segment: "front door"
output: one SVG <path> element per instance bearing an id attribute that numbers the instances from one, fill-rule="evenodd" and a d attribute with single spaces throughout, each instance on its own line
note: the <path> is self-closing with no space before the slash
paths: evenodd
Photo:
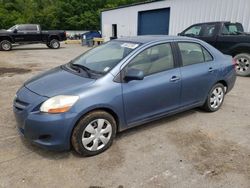
<path id="1" fill-rule="evenodd" d="M 150 119 L 168 112 L 175 109 L 179 107 L 180 103 L 181 80 L 180 73 L 180 69 L 175 66 L 174 60 L 170 43 L 165 43 L 150 47 L 140 53 L 125 67 L 124 71 L 131 68 L 135 69 L 139 69 L 143 71 L 145 76 L 143 80 L 136 80 L 128 82 L 122 83 L 122 87 L 124 104 L 124 109 L 128 125 L 130 126 L 135 123 Z"/>

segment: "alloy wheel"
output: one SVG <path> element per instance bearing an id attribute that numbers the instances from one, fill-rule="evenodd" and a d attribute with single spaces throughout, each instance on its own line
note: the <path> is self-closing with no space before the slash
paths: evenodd
<path id="1" fill-rule="evenodd" d="M 8 41 L 3 41 L 1 45 L 2 50 L 7 51 L 9 51 L 11 48 L 11 43 Z"/>
<path id="2" fill-rule="evenodd" d="M 236 70 L 240 72 L 244 72 L 248 70 L 250 67 L 250 60 L 246 57 L 240 56 L 242 57 L 237 58 L 236 61 Z"/>

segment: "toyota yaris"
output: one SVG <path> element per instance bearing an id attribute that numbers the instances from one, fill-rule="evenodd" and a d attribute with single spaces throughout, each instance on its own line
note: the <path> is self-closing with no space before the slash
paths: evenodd
<path id="1" fill-rule="evenodd" d="M 73 147 L 76 152 L 82 155 L 89 156 L 98 154 L 110 147 L 117 132 L 166 116 L 197 107 L 201 107 L 209 112 L 217 111 L 221 106 L 225 96 L 233 87 L 236 80 L 233 59 L 223 54 L 208 44 L 197 39 L 181 37 L 159 36 L 142 36 L 140 37 L 124 38 L 108 42 L 85 53 L 68 63 L 37 76 L 29 80 L 17 91 L 13 107 L 19 130 L 21 134 L 32 142 L 45 148 L 57 150 L 66 150 Z"/>

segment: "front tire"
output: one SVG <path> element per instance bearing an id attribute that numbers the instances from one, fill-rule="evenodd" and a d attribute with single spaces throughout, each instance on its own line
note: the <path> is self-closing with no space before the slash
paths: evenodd
<path id="1" fill-rule="evenodd" d="M 249 76 L 250 74 L 250 54 L 244 53 L 240 53 L 242 54 L 239 54 L 234 57 L 236 61 L 236 71 L 237 75 L 242 76 Z"/>
<path id="2" fill-rule="evenodd" d="M 77 124 L 73 131 L 71 139 L 71 142 L 74 149 L 78 154 L 85 156 L 93 156 L 101 153 L 110 147 L 116 134 L 116 122 L 112 115 L 104 111 L 95 111 L 86 115 L 82 118 L 80 120 Z"/>
<path id="3" fill-rule="evenodd" d="M 50 48 L 55 49 L 59 49 L 60 47 L 60 42 L 56 39 L 52 39 L 54 40 L 51 40 L 49 44 Z"/>
<path id="4" fill-rule="evenodd" d="M 10 51 L 12 49 L 12 45 L 10 41 L 6 40 L 4 40 L 0 42 L 0 49 L 4 51 Z"/>
<path id="5" fill-rule="evenodd" d="M 219 83 L 215 85 L 214 85 L 210 91 L 208 95 L 205 103 L 203 107 L 204 110 L 208 112 L 216 112 L 214 111 L 220 110 L 219 109 L 223 103 L 225 95 L 225 92 L 224 85 L 220 83 Z"/>

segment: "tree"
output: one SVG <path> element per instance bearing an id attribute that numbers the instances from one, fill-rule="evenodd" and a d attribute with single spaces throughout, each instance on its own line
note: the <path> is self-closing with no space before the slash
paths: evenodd
<path id="1" fill-rule="evenodd" d="M 16 24 L 27 23 L 36 23 L 41 25 L 45 29 L 53 29 L 76 30 L 96 30 L 100 29 L 100 15 L 102 10 L 109 8 L 114 8 L 118 6 L 135 3 L 143 2 L 143 0 L 82 0 L 11 0 L 13 1 L 5 0 L 0 0 L 0 28 L 8 28 Z"/>

